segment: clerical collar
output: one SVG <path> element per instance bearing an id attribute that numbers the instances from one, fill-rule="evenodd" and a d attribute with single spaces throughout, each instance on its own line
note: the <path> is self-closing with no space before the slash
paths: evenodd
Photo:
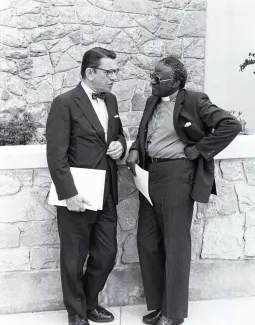
<path id="1" fill-rule="evenodd" d="M 162 101 L 171 101 L 175 99 L 176 99 L 176 98 L 178 94 L 179 90 L 177 90 L 177 91 L 169 96 L 165 97 L 161 97 Z"/>

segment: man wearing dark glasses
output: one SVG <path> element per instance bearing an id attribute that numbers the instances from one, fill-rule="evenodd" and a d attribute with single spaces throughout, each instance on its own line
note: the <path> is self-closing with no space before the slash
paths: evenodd
<path id="1" fill-rule="evenodd" d="M 237 135 L 241 130 L 241 125 L 230 113 L 219 108 L 211 102 L 206 94 L 184 89 L 187 77 L 187 73 L 184 64 L 173 55 L 160 60 L 151 76 L 152 96 L 148 98 L 136 140 L 131 147 L 126 163 L 135 176 L 135 164 L 139 164 L 143 168 L 149 171 L 149 193 L 152 200 L 153 206 L 140 193 L 140 203 L 138 233 L 138 248 L 145 295 L 148 309 L 151 313 L 143 317 L 143 322 L 147 324 L 160 325 L 177 325 L 183 323 L 188 314 L 188 297 L 191 251 L 191 239 L 190 230 L 193 212 L 194 201 L 207 202 L 211 193 L 216 194 L 216 189 L 214 179 L 214 162 L 213 157 L 225 148 Z"/>
<path id="2" fill-rule="evenodd" d="M 114 315 L 98 304 L 98 295 L 105 285 L 108 275 L 114 267 L 117 249 L 116 233 L 117 225 L 117 218 L 116 205 L 118 201 L 117 170 L 116 158 L 124 157 L 126 149 L 126 143 L 123 133 L 122 125 L 119 117 L 116 97 L 110 92 L 117 77 L 117 61 L 115 52 L 98 47 L 89 50 L 84 54 L 81 67 L 82 80 L 76 88 L 55 98 L 52 104 L 46 126 L 48 166 L 60 200 L 66 200 L 67 207 L 57 207 L 57 216 L 60 241 L 60 266 L 64 303 L 68 313 L 69 325 L 88 325 L 90 320 L 94 322 L 110 322 L 114 320 Z M 90 204 L 85 197 L 78 193 L 69 167 L 97 169 L 106 170 L 103 209 L 99 211 L 85 210 L 84 203 Z M 88 255 L 85 273 L 83 272 L 84 264 Z"/>

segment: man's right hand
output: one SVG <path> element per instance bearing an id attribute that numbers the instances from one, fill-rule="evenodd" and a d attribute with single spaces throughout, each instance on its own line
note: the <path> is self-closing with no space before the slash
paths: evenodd
<path id="1" fill-rule="evenodd" d="M 71 211 L 80 212 L 84 212 L 85 210 L 85 208 L 84 204 L 86 204 L 90 206 L 92 204 L 83 196 L 79 194 L 76 195 L 70 198 L 66 199 L 67 209 Z"/>
<path id="2" fill-rule="evenodd" d="M 131 171 L 134 176 L 136 176 L 135 168 L 135 164 L 139 164 L 139 151 L 135 149 L 134 149 L 130 151 L 128 156 L 126 160 L 126 164 Z"/>

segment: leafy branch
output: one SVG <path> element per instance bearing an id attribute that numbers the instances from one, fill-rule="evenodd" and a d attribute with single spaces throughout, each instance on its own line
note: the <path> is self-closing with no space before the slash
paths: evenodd
<path id="1" fill-rule="evenodd" d="M 245 59 L 245 60 L 240 66 L 240 70 L 242 73 L 244 69 L 248 66 L 255 64 L 255 53 L 249 53 L 249 55 L 247 59 Z M 255 70 L 253 73 L 255 74 Z"/>

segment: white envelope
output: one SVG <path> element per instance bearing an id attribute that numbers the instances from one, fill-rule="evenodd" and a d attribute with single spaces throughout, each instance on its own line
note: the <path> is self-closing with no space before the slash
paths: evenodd
<path id="1" fill-rule="evenodd" d="M 106 171 L 102 170 L 82 168 L 71 167 L 70 170 L 74 180 L 75 185 L 79 194 L 83 195 L 91 204 L 91 206 L 85 204 L 85 209 L 97 211 L 98 210 L 102 210 L 103 206 L 104 189 L 105 183 L 105 179 Z M 51 186 L 48 200 L 48 204 L 58 206 L 66 206 L 66 200 L 59 200 L 57 195 L 55 186 L 53 182 L 52 182 Z"/>

